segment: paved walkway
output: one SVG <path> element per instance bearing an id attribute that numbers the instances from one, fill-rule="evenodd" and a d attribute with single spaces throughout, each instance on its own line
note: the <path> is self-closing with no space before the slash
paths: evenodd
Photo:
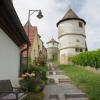
<path id="1" fill-rule="evenodd" d="M 65 75 L 64 74 L 61 70 L 55 69 L 54 66 L 51 66 L 51 69 L 48 71 L 47 76 L 49 80 L 48 81 L 48 85 L 46 86 L 44 90 L 45 96 L 44 100 L 88 100 L 86 94 L 84 93 L 78 88 L 73 84 L 72 83 L 69 77 Z"/>

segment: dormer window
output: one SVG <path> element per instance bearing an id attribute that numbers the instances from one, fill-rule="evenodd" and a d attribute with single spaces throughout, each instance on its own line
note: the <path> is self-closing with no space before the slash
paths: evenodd
<path id="1" fill-rule="evenodd" d="M 82 22 L 79 22 L 79 27 L 82 28 L 83 27 Z"/>

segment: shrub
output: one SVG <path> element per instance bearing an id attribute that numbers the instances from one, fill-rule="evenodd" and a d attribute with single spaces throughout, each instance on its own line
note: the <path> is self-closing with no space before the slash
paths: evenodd
<path id="1" fill-rule="evenodd" d="M 47 70 L 47 67 L 37 66 L 38 67 L 34 67 L 36 68 L 34 69 L 36 77 L 38 77 L 42 80 L 46 82 L 47 80 L 46 74 Z"/>
<path id="2" fill-rule="evenodd" d="M 30 92 L 39 92 L 43 90 L 46 82 L 47 80 L 46 74 L 47 70 L 47 68 L 46 67 L 36 66 L 38 67 L 29 66 L 26 73 L 22 74 L 22 80 L 20 80 L 20 85 L 24 88 L 28 88 L 26 89 Z"/>
<path id="3" fill-rule="evenodd" d="M 72 57 L 71 59 L 74 64 L 85 66 L 89 66 L 97 68 L 100 68 L 100 50 L 95 51 L 83 52 L 79 54 Z"/>

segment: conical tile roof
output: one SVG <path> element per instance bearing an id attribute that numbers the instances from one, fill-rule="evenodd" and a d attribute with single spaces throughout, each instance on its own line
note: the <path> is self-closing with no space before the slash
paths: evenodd
<path id="1" fill-rule="evenodd" d="M 87 23 L 82 19 L 79 17 L 78 16 L 74 11 L 70 8 L 64 16 L 57 24 L 57 26 L 62 22 L 66 20 L 74 20 L 72 19 L 76 20 L 80 20 L 84 22 L 85 25 Z"/>
<path id="2" fill-rule="evenodd" d="M 59 43 L 55 40 L 54 39 L 53 37 L 51 40 L 47 42 L 47 44 L 50 43 Z"/>
<path id="3" fill-rule="evenodd" d="M 76 14 L 72 9 L 69 9 L 68 11 L 62 19 L 75 18 L 79 18 Z"/>

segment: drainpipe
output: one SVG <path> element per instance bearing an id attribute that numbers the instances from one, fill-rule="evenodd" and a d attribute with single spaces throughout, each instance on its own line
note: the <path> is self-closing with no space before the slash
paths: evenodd
<path id="1" fill-rule="evenodd" d="M 25 50 L 27 52 L 29 48 L 30 43 L 29 45 L 28 43 L 28 46 L 20 51 L 20 72 L 19 70 L 20 74 L 19 72 L 19 78 L 23 72 L 22 73 L 23 69 L 22 67 L 24 67 L 22 65 L 23 53 Z M 28 60 L 28 57 L 27 58 Z"/>

